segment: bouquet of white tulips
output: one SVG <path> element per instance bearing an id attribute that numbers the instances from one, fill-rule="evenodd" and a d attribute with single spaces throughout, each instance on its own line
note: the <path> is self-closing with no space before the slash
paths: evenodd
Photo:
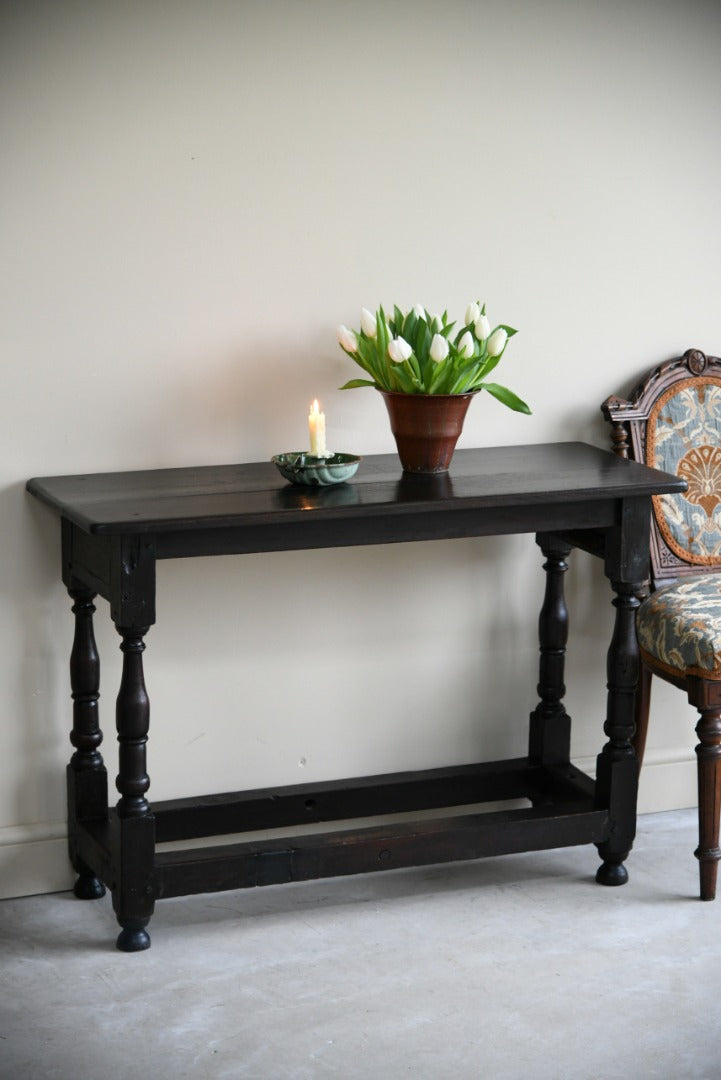
<path id="1" fill-rule="evenodd" d="M 338 327 L 338 341 L 342 348 L 371 378 L 350 379 L 341 389 L 369 386 L 385 391 L 412 394 L 459 395 L 484 389 L 514 411 L 530 413 L 529 406 L 507 388 L 485 380 L 500 361 L 508 341 L 517 331 L 502 323 L 492 329 L 484 306 L 474 302 L 468 305 L 463 326 L 454 334 L 455 322 L 449 322 L 448 313 L 433 316 L 419 304 L 405 314 L 396 305 L 389 317 L 380 306 L 375 315 L 363 307 L 359 332 L 343 326 Z"/>

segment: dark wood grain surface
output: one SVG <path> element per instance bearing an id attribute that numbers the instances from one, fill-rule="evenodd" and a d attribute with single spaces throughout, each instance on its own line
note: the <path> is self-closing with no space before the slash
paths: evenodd
<path id="1" fill-rule="evenodd" d="M 28 481 L 28 491 L 89 533 L 126 534 L 299 521 L 311 513 L 315 521 L 369 517 L 382 512 L 384 517 L 414 513 L 567 503 L 594 499 L 609 500 L 684 489 L 682 480 L 615 457 L 612 453 L 587 444 L 572 442 L 457 450 L 449 473 L 439 476 L 417 476 L 403 473 L 396 454 L 364 457 L 352 482 L 320 489 L 293 486 L 284 480 L 270 462 L 36 478 Z"/>

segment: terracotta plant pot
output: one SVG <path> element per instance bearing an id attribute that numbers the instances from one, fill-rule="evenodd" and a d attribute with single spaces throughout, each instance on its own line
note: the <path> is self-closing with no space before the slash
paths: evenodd
<path id="1" fill-rule="evenodd" d="M 394 393 L 381 390 L 388 412 L 402 467 L 408 472 L 432 474 L 446 472 L 450 465 L 457 441 L 461 433 L 466 413 L 475 393 L 455 395 L 431 395 Z"/>

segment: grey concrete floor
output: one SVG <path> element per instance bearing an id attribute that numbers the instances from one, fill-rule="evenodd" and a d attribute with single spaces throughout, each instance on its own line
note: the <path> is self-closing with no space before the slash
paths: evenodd
<path id="1" fill-rule="evenodd" d="M 117 929 L 109 899 L 84 903 L 65 893 L 0 902 L 0 1076 L 5 1080 L 127 1080 L 144 1077 L 154 1080 L 312 1080 L 316 1078 L 453 1080 L 611 1080 L 615 1078 L 678 1080 L 721 1078 L 719 991 L 721 987 L 721 904 L 697 901 L 696 811 L 642 816 L 625 887 L 612 889 L 595 886 L 596 851 L 583 847 L 372 875 L 162 901 L 155 910 L 150 951 L 126 956 L 113 948 Z"/>

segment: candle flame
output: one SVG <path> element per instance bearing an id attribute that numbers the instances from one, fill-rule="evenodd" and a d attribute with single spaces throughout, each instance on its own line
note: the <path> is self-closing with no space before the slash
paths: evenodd
<path id="1" fill-rule="evenodd" d="M 313 401 L 312 405 L 311 410 L 314 415 L 318 415 L 319 413 L 319 403 L 317 399 Z"/>

